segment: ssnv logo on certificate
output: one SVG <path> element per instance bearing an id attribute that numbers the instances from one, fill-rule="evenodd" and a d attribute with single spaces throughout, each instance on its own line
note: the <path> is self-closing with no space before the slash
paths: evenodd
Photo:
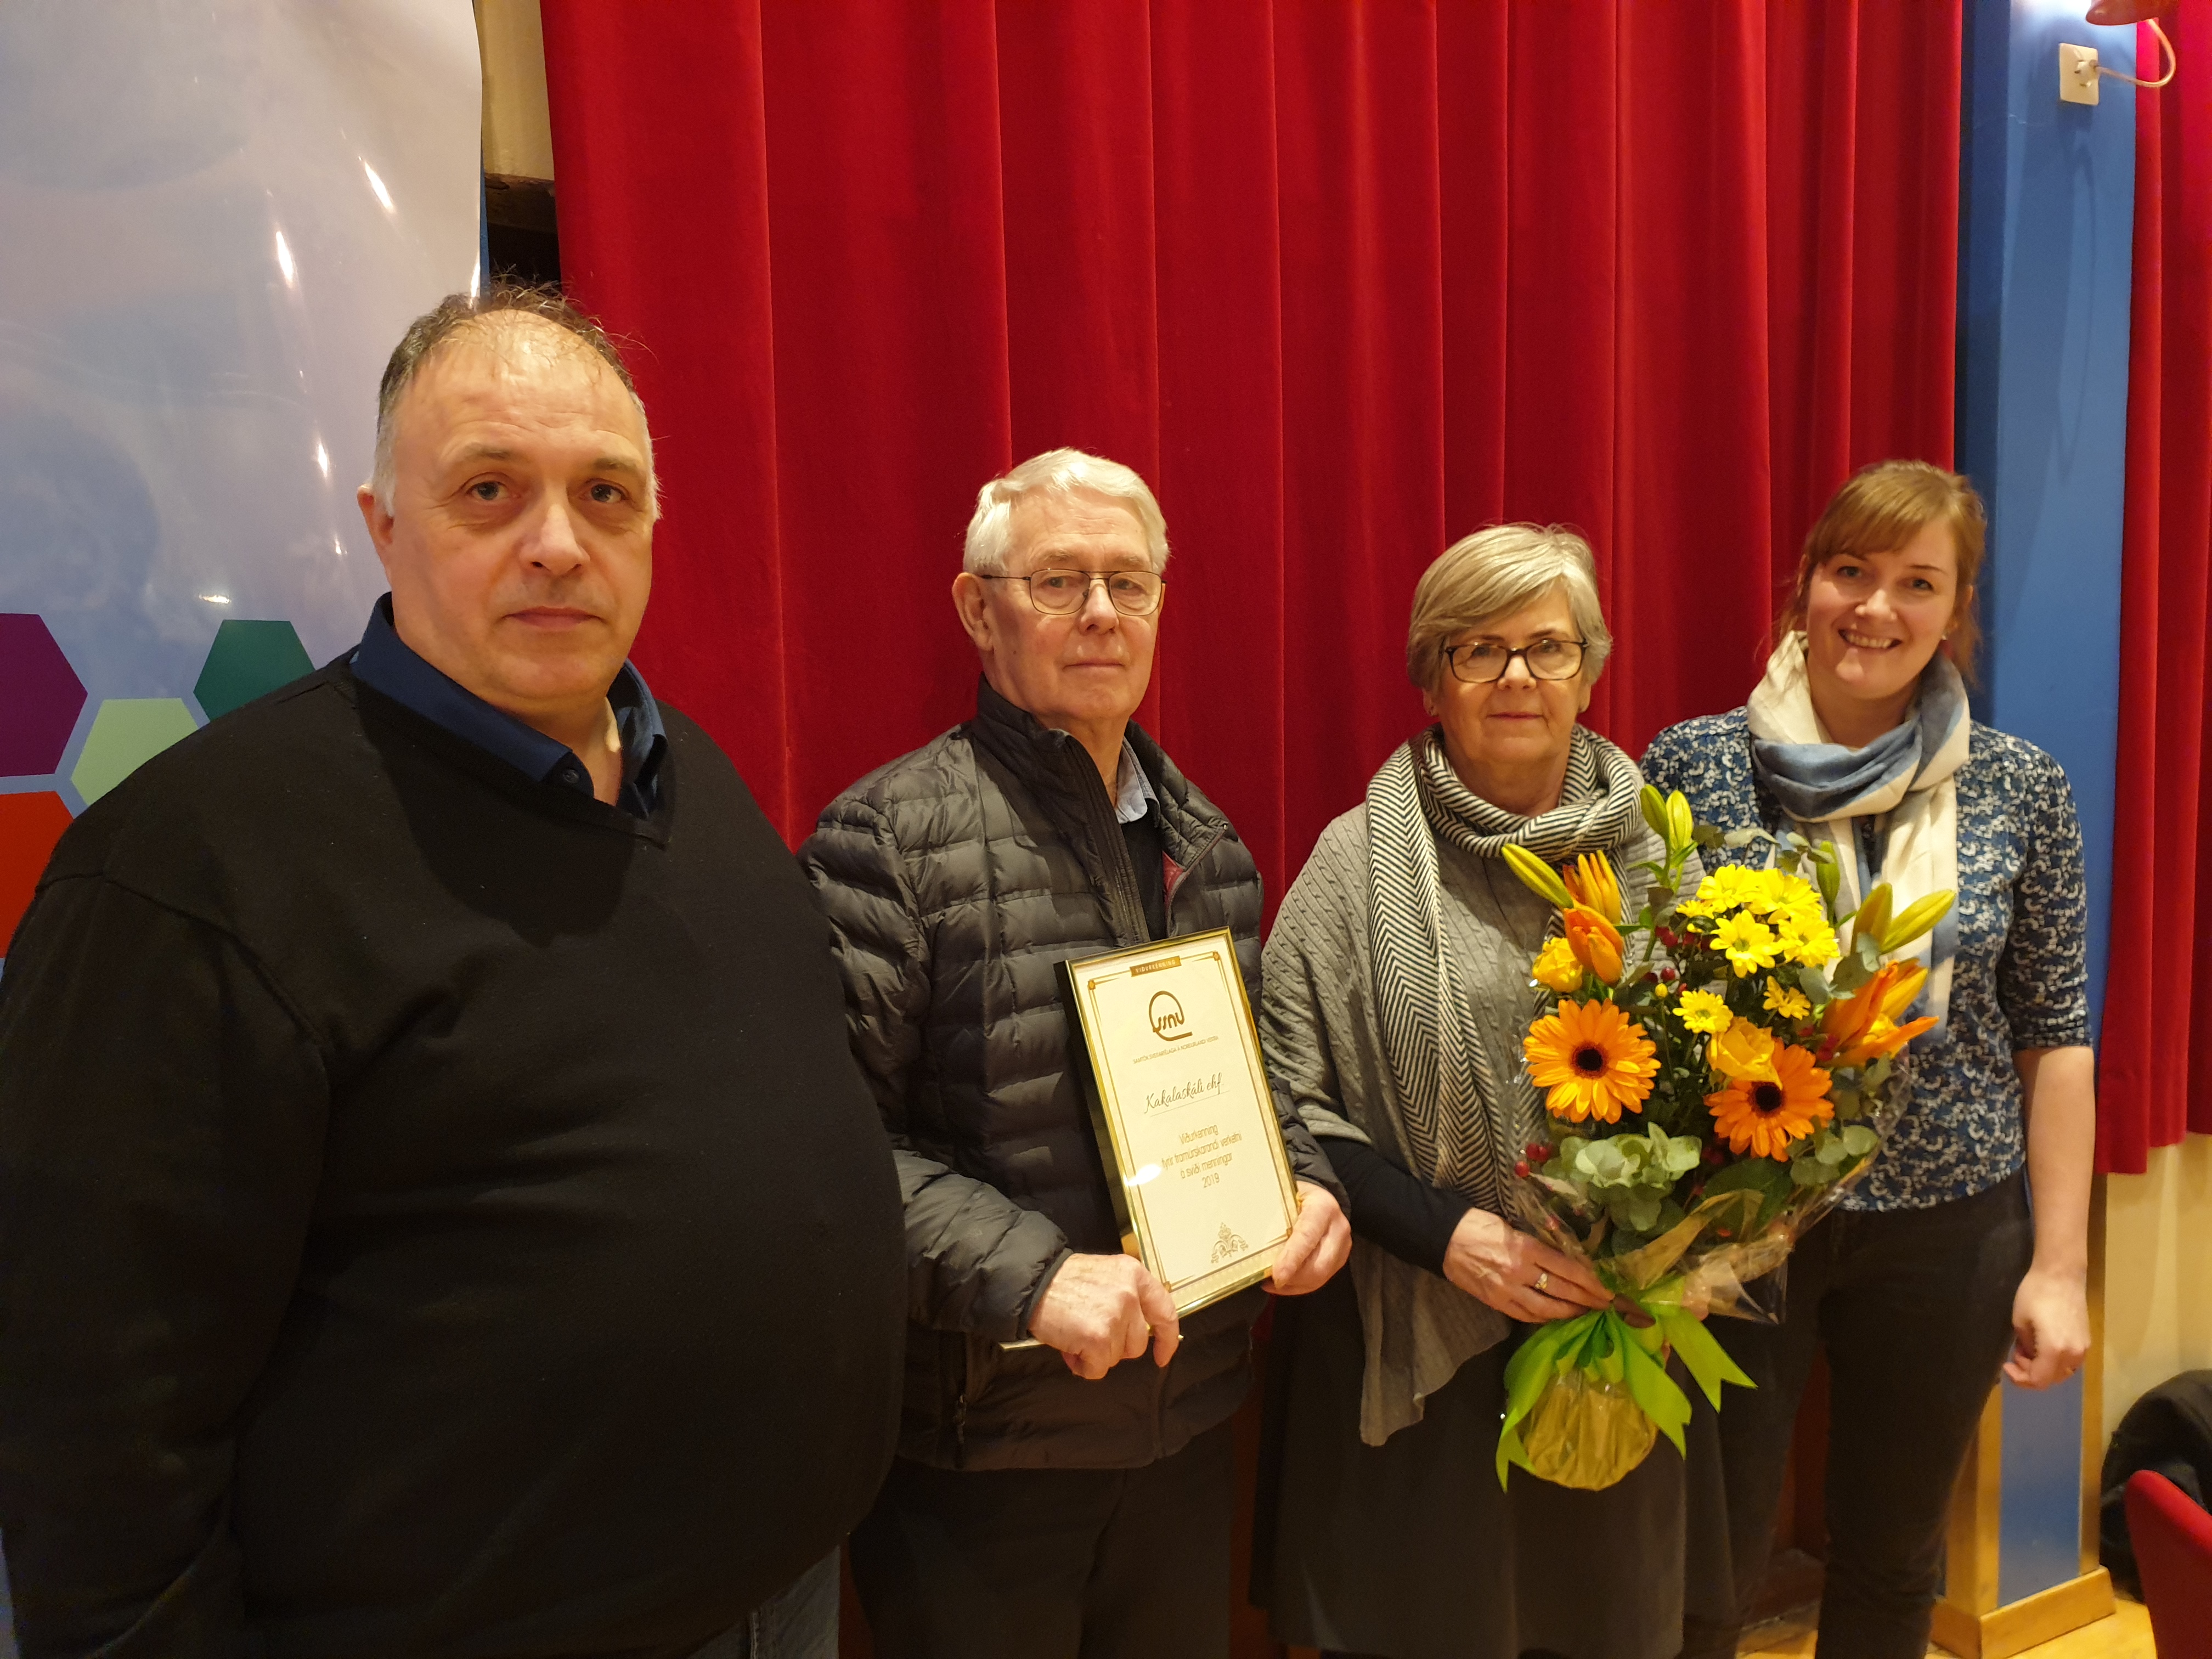
<path id="1" fill-rule="evenodd" d="M 1267 1085 L 1257 1035 L 1230 933 L 1225 929 L 1163 941 L 1059 966 L 1078 1056 L 1126 1252 L 1138 1256 L 1168 1290 L 1182 1315 L 1261 1280 L 1292 1229 L 1298 1203 Z"/>

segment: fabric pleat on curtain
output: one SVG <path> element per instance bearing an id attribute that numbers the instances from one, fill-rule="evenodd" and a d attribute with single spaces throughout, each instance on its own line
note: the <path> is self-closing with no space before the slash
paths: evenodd
<path id="1" fill-rule="evenodd" d="M 665 484 L 657 592 L 637 654 L 654 685 L 727 747 L 774 820 L 795 840 L 838 789 L 968 714 L 975 667 L 946 599 L 975 489 L 1015 459 L 1064 443 L 1121 458 L 1154 483 L 1176 546 L 1148 726 L 1238 823 L 1274 893 L 1422 714 L 1402 665 L 1413 583 L 1449 539 L 1503 518 L 1572 523 L 1593 540 L 1617 644 L 1589 718 L 1633 751 L 1666 723 L 1739 703 L 1755 678 L 1778 587 L 1820 501 L 1855 466 L 1887 455 L 1951 458 L 1960 25 L 1957 0 L 1722 0 L 1695 7 L 1596 0 L 544 0 L 563 263 L 573 292 L 633 342 Z"/>
<path id="2" fill-rule="evenodd" d="M 2150 1148 L 2178 1143 L 2186 1133 L 2212 1133 L 2212 793 L 2205 740 L 2212 694 L 2204 670 L 2212 593 L 2212 0 L 2188 0 L 2168 24 L 2180 65 L 2172 84 L 2138 95 L 2122 634 L 2123 651 L 2111 953 L 2100 1040 L 2099 1165 L 2106 1172 L 2142 1173 Z M 2148 29 L 2138 30 L 2141 63 L 2154 63 L 2160 48 Z"/>

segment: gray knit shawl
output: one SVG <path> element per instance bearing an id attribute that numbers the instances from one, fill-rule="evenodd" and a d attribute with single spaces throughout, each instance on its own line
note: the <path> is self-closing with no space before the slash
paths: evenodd
<path id="1" fill-rule="evenodd" d="M 1619 747 L 1577 726 L 1572 730 L 1560 804 L 1535 818 L 1510 813 L 1472 793 L 1450 767 L 1437 727 L 1431 727 L 1395 752 L 1371 781 L 1368 793 L 1370 898 L 1369 922 L 1380 1015 L 1414 1171 L 1500 1215 L 1516 1146 L 1509 1128 L 1526 1120 L 1534 1092 L 1519 1054 L 1487 1054 L 1468 1005 L 1468 977 L 1447 945 L 1436 842 L 1441 838 L 1480 858 L 1499 859 L 1509 842 L 1519 844 L 1554 866 L 1585 853 L 1608 853 L 1639 820 L 1638 769 Z"/>

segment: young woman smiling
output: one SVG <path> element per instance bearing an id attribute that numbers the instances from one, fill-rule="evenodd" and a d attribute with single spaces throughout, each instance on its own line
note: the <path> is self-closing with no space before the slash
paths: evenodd
<path id="1" fill-rule="evenodd" d="M 1941 888 L 1958 890 L 1957 908 L 1919 949 L 1931 972 L 1918 1007 L 1941 1021 L 1908 1051 L 1906 1112 L 1866 1178 L 1800 1243 L 1789 1267 L 1785 1317 L 1775 1327 L 1729 1323 L 1721 1339 L 1759 1386 L 1730 1397 L 1718 1431 L 1738 1607 L 1747 1609 L 1765 1571 L 1799 1394 L 1817 1348 L 1826 1349 L 1832 1377 L 1826 1500 L 1831 1536 L 1818 1644 L 1823 1659 L 1920 1659 L 1942 1578 L 1947 1501 L 1990 1389 L 2002 1372 L 2025 1388 L 2049 1388 L 2073 1373 L 2087 1351 L 2086 1263 L 2094 1104 L 2086 990 L 2086 910 L 2079 826 L 2064 773 L 2043 750 L 1969 719 L 1964 686 L 1977 638 L 1973 603 L 1986 524 L 1981 501 L 1964 478 L 1920 462 L 1887 461 L 1867 468 L 1843 486 L 1811 532 L 1766 673 L 1745 708 L 1673 726 L 1653 741 L 1642 768 L 1659 788 L 1685 790 L 1698 818 L 1725 829 L 1795 830 L 1840 849 L 1844 907 L 1877 882 L 1891 882 L 1901 905 Z M 1685 1656 L 1734 1655 L 1736 1623 L 1686 1620 Z M 1764 864 L 1767 851 L 1757 843 L 1717 857 Z"/>

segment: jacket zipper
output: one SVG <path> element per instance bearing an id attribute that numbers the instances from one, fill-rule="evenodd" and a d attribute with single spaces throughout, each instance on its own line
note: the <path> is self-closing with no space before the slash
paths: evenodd
<path id="1" fill-rule="evenodd" d="M 1106 877 L 1108 908 L 1119 947 L 1144 942 L 1148 935 L 1134 870 L 1121 833 L 1121 825 L 1103 779 L 1085 752 L 1072 743 L 1066 746 L 1079 761 L 1083 780 L 1081 787 L 1091 835 Z M 1133 932 L 1127 925 L 1133 919 Z"/>
<path id="2" fill-rule="evenodd" d="M 1174 922 L 1176 901 L 1205 860 L 1224 837 L 1225 830 L 1216 827 L 1211 836 L 1194 851 L 1189 863 L 1182 867 L 1182 874 L 1172 890 L 1166 895 L 1164 910 L 1167 933 L 1171 938 L 1174 933 Z"/>

